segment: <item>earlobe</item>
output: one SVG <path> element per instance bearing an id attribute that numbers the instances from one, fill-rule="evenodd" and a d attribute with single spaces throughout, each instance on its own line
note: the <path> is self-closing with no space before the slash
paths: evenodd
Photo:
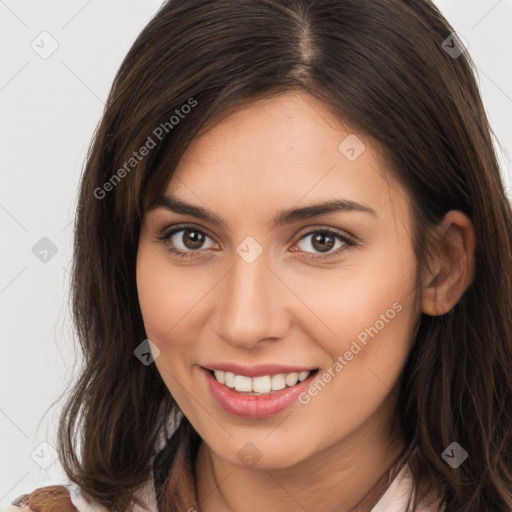
<path id="1" fill-rule="evenodd" d="M 431 271 L 424 281 L 422 295 L 422 312 L 432 316 L 442 315 L 450 311 L 460 299 L 473 280 L 475 272 L 475 260 L 474 256 L 476 244 L 476 238 L 472 222 L 465 214 L 457 210 L 453 210 L 447 213 L 437 228 L 438 244 L 435 260 L 431 266 Z"/>

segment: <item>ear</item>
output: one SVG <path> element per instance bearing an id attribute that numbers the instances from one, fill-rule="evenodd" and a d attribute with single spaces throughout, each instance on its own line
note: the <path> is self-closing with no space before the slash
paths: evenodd
<path id="1" fill-rule="evenodd" d="M 457 210 L 449 211 L 436 228 L 438 240 L 437 252 L 429 274 L 423 279 L 422 304 L 422 311 L 427 314 L 433 316 L 443 315 L 452 309 L 455 304 L 459 301 L 465 291 L 474 279 L 475 269 L 474 255 L 476 243 L 476 239 L 473 225 L 470 219 L 463 213 Z"/>

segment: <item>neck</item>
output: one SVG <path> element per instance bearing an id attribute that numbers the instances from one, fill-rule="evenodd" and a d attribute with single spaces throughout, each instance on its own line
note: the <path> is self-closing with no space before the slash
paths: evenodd
<path id="1" fill-rule="evenodd" d="M 385 402 L 370 418 L 347 437 L 306 459 L 289 467 L 268 469 L 239 467 L 221 458 L 202 440 L 195 463 L 196 489 L 199 505 L 202 512 L 212 512 L 220 510 L 234 512 L 251 512 L 293 510 L 321 510 L 325 512 L 348 512 L 358 504 L 396 460 L 406 445 L 397 429 L 391 430 L 391 408 Z"/>

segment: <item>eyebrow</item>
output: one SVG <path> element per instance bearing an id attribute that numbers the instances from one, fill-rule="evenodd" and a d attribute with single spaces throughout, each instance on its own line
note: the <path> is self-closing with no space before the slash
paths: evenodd
<path id="1" fill-rule="evenodd" d="M 370 214 L 377 217 L 376 211 L 370 207 L 361 203 L 348 200 L 338 199 L 334 199 L 315 204 L 299 208 L 284 210 L 279 212 L 272 218 L 273 226 L 279 226 L 293 223 L 302 220 L 307 220 L 319 216 L 340 211 L 347 212 L 360 212 Z M 178 214 L 189 215 L 218 226 L 227 226 L 227 222 L 220 216 L 205 208 L 187 203 L 171 195 L 166 195 L 157 200 L 150 209 L 162 208 Z"/>

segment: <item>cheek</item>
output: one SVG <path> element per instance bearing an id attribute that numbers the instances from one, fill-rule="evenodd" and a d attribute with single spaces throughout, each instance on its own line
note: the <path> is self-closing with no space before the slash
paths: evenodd
<path id="1" fill-rule="evenodd" d="M 405 267 L 403 278 L 388 274 L 377 279 L 373 274 L 362 280 L 358 279 L 358 286 L 353 288 L 348 281 L 345 287 L 341 285 L 333 293 L 322 297 L 325 306 L 321 315 L 322 322 L 312 322 L 302 329 L 308 329 L 309 336 L 318 343 L 331 360 L 317 378 L 322 382 L 313 383 L 302 398 L 302 404 L 306 403 L 304 425 L 308 417 L 325 417 L 325 411 L 329 411 L 330 418 L 324 426 L 334 436 L 339 435 L 340 427 L 347 433 L 358 427 L 372 414 L 379 409 L 395 386 L 408 356 L 415 324 L 419 314 L 411 289 L 414 284 L 407 276 Z"/>
<path id="2" fill-rule="evenodd" d="M 199 300 L 191 290 L 189 279 L 181 278 L 185 274 L 175 270 L 171 270 L 171 266 L 163 251 L 157 250 L 150 244 L 140 244 L 137 259 L 137 265 L 136 276 L 139 301 L 147 337 L 160 349 L 160 356 L 155 360 L 155 364 L 167 388 L 182 410 L 193 416 L 193 411 L 189 409 L 189 395 L 185 390 L 191 387 L 190 367 L 193 363 L 190 342 L 190 335 L 187 336 L 193 314 L 193 306 Z"/>
<path id="3" fill-rule="evenodd" d="M 392 387 L 394 379 L 399 373 L 407 357 L 411 344 L 411 340 L 420 311 L 415 288 L 416 269 L 414 252 L 402 248 L 401 252 L 387 250 L 388 258 L 381 254 L 343 269 L 335 278 L 328 279 L 318 288 L 318 280 L 305 295 L 308 299 L 308 305 L 321 321 L 316 320 L 302 324 L 303 328 L 323 349 L 333 362 L 341 357 L 345 378 L 364 380 L 370 369 Z"/>
<path id="4" fill-rule="evenodd" d="M 180 350 L 180 340 L 187 339 L 183 335 L 182 328 L 190 319 L 193 314 L 193 308 L 200 298 L 200 291 L 197 286 L 190 286 L 190 276 L 183 272 L 173 270 L 165 252 L 149 244 L 140 243 L 137 259 L 137 286 L 139 302 L 148 338 L 155 342 L 163 353 L 169 350 Z"/>

